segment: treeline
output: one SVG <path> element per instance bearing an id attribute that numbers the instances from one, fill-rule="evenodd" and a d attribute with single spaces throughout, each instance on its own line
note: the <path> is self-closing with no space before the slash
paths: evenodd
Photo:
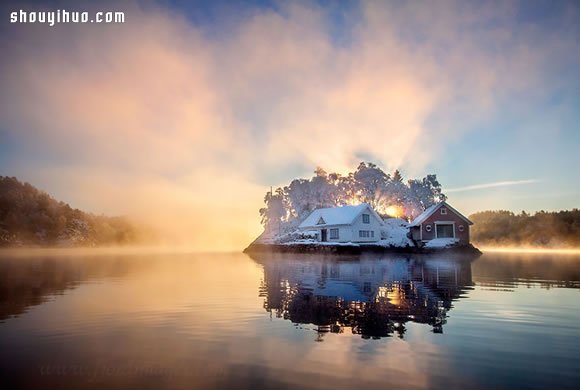
<path id="1" fill-rule="evenodd" d="M 507 246 L 532 246 L 556 248 L 575 248 L 580 247 L 580 209 L 573 209 L 568 211 L 549 212 L 541 211 L 532 215 L 525 212 L 518 214 L 508 211 L 485 211 L 476 213 L 468 216 L 474 223 L 471 232 L 471 239 L 475 244 L 482 245 Z"/>
<path id="2" fill-rule="evenodd" d="M 265 206 L 259 210 L 265 228 L 274 227 L 280 227 L 290 229 L 294 227 L 308 216 L 310 212 L 318 208 L 342 206 L 352 204 L 369 203 L 379 214 L 392 216 L 413 218 L 435 203 L 447 199 L 442 192 L 441 185 L 433 173 L 422 178 L 405 180 L 398 170 L 391 174 L 385 172 L 378 166 L 372 163 L 361 162 L 356 170 L 345 175 L 334 173 L 328 173 L 321 168 L 317 168 L 310 179 L 294 179 L 288 186 L 280 187 L 267 193 L 264 199 Z"/>
<path id="3" fill-rule="evenodd" d="M 146 233 L 138 229 L 124 217 L 110 217 L 95 215 L 71 208 L 67 203 L 57 201 L 44 192 L 27 183 L 22 183 L 14 177 L 6 177 L 0 176 L 0 246 L 26 246 L 30 245 L 45 246 L 86 246 L 132 244 L 140 241 Z"/>

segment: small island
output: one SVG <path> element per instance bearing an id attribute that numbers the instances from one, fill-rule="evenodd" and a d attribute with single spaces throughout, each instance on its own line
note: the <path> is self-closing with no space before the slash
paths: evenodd
<path id="1" fill-rule="evenodd" d="M 329 175 L 318 167 L 312 180 L 300 179 L 294 180 L 289 186 L 267 193 L 265 199 L 266 207 L 260 210 L 265 229 L 263 233 L 245 249 L 246 253 L 268 252 L 358 254 L 368 252 L 384 253 L 389 252 L 419 253 L 448 252 L 475 254 L 482 253 L 470 243 L 470 227 L 474 223 L 447 202 L 435 175 L 428 175 L 423 179 L 404 182 L 399 171 L 395 171 L 393 175 L 387 174 L 374 164 L 362 162 L 356 171 L 345 177 L 335 173 Z"/>

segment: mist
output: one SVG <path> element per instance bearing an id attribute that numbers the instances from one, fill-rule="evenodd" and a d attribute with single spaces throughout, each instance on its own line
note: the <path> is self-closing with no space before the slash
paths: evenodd
<path id="1" fill-rule="evenodd" d="M 506 210 L 492 211 L 482 211 L 469 216 L 474 223 L 471 232 L 471 239 L 477 245 L 489 251 L 499 250 L 508 251 L 516 248 L 533 252 L 541 250 L 558 250 L 564 253 L 573 253 L 580 248 L 580 209 L 574 209 L 555 212 L 548 212 L 542 211 L 532 214 L 523 211 L 518 214 Z"/>
<path id="2" fill-rule="evenodd" d="M 224 32 L 216 34 L 157 4 L 136 2 L 125 5 L 126 24 L 109 26 L 59 25 L 49 30 L 43 25 L 11 26 L 11 35 L 0 38 L 3 57 L 0 63 L 1 138 L 12 145 L 19 155 L 2 167 L 3 175 L 16 175 L 50 192 L 54 197 L 91 212 L 128 216 L 137 223 L 157 228 L 162 242 L 191 245 L 200 250 L 239 250 L 261 232 L 259 211 L 265 190 L 312 171 L 317 165 L 339 173 L 353 169 L 364 156 L 391 170 L 402 167 L 411 176 L 425 173 L 425 169 L 482 117 L 492 116 L 504 101 L 534 92 L 550 58 L 569 58 L 577 43 L 557 35 L 538 37 L 531 28 L 526 39 L 505 29 L 481 28 L 468 37 L 462 32 L 468 27 L 504 22 L 514 14 L 510 3 L 482 5 L 468 10 L 453 2 L 437 7 L 362 2 L 344 37 L 332 33 L 331 9 L 297 3 L 281 3 L 278 9 L 257 9 L 241 17 L 234 17 L 235 10 L 223 10 Z M 403 32 L 414 34 L 410 40 Z"/>

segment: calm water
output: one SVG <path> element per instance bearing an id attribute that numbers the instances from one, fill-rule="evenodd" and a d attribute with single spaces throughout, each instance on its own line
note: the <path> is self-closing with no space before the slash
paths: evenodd
<path id="1" fill-rule="evenodd" d="M 128 386 L 143 388 L 259 388 L 263 387 L 374 388 L 392 386 L 407 388 L 577 388 L 580 378 L 580 255 L 485 254 L 477 260 L 408 256 L 347 258 L 280 255 L 250 257 L 242 254 L 156 255 L 6 255 L 0 256 L 0 387 L 118 388 Z"/>

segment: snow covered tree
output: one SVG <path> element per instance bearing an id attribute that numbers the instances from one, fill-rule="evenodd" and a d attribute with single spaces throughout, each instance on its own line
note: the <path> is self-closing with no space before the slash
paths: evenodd
<path id="1" fill-rule="evenodd" d="M 310 179 L 295 179 L 287 186 L 283 188 L 278 188 L 273 195 L 270 191 L 265 198 L 265 207 L 260 210 L 262 222 L 267 229 L 288 230 L 295 227 L 313 211 L 318 208 L 331 207 L 353 204 L 368 203 L 380 213 L 386 214 L 395 206 L 405 217 L 412 218 L 436 202 L 446 199 L 437 180 L 435 175 L 428 175 L 421 179 L 410 179 L 405 184 L 401 172 L 396 170 L 392 176 L 386 173 L 379 167 L 372 163 L 361 162 L 355 171 L 343 176 L 337 173 L 328 173 L 323 169 L 319 167 L 314 171 L 314 176 Z"/>
<path id="2" fill-rule="evenodd" d="M 420 180 L 408 180 L 409 196 L 408 200 L 410 215 L 415 216 L 419 214 L 427 208 L 438 202 L 446 200 L 446 196 L 442 192 L 440 183 L 436 180 L 436 175 L 428 175 Z"/>
<path id="3" fill-rule="evenodd" d="M 386 185 L 389 180 L 389 176 L 374 164 L 361 162 L 353 175 L 355 189 L 355 193 L 357 196 L 358 203 L 367 203 L 376 209 L 380 209 L 384 204 L 386 194 Z"/>
<path id="4" fill-rule="evenodd" d="M 271 191 L 266 194 L 264 201 L 267 206 L 259 210 L 262 217 L 262 222 L 267 230 L 281 230 L 283 220 L 284 220 L 287 213 L 284 201 L 283 189 L 278 188 L 275 194 Z"/>

